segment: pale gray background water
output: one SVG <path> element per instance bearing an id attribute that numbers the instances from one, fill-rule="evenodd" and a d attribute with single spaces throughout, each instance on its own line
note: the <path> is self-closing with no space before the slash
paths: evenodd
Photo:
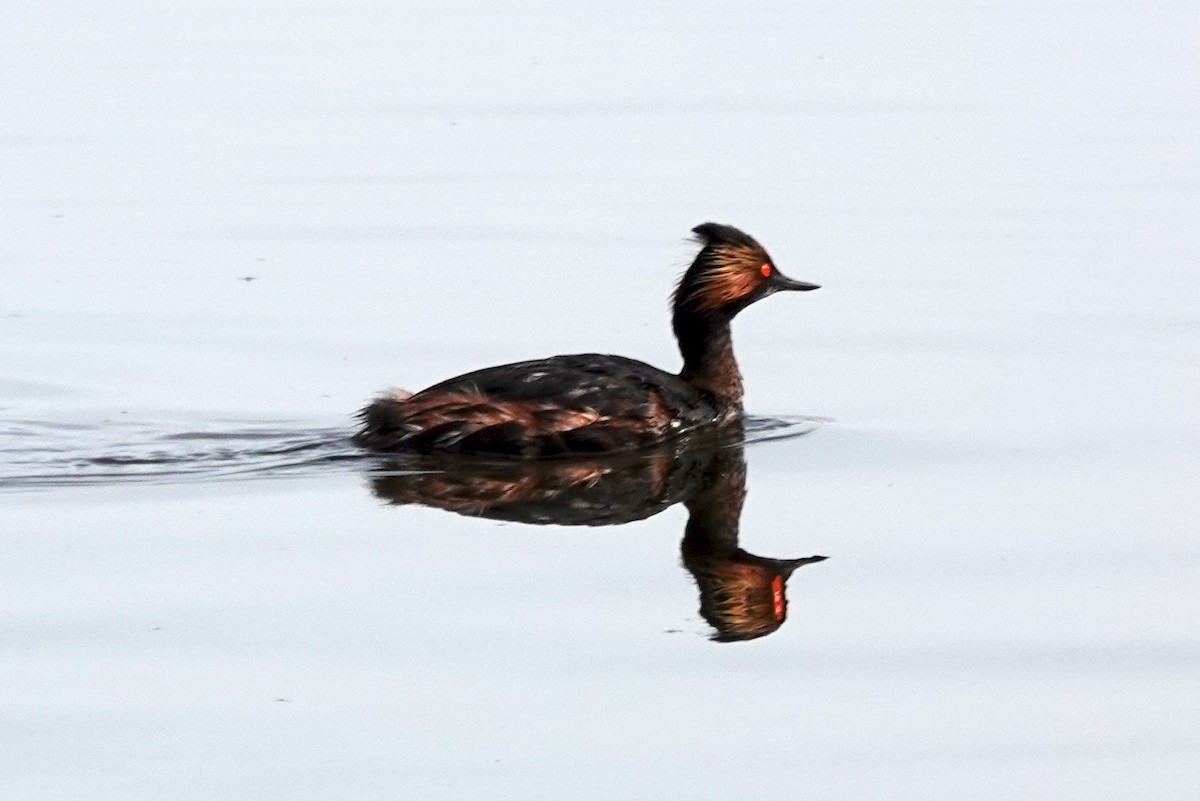
<path id="1" fill-rule="evenodd" d="M 743 544 L 759 554 L 831 556 L 792 578 L 790 621 L 752 644 L 712 644 L 678 560 L 681 508 L 627 528 L 596 530 L 510 527 L 418 508 L 380 508 L 354 468 L 291 480 L 107 485 L 0 493 L 0 793 L 6 799 L 461 798 L 1194 799 L 1200 791 L 1200 553 L 1196 481 L 1200 468 L 1200 12 L 1193 3 L 929 3 L 908 7 L 871 3 L 262 4 L 41 3 L 8 10 L 0 27 L 0 446 L 10 480 L 31 460 L 113 453 L 130 427 L 148 433 L 255 424 L 328 431 L 385 384 L 416 387 L 485 363 L 595 349 L 676 366 L 664 298 L 691 253 L 686 230 L 707 218 L 739 225 L 761 238 L 787 274 L 825 285 L 814 294 L 774 298 L 738 320 L 737 336 L 752 412 L 835 417 L 811 437 L 752 448 Z"/>

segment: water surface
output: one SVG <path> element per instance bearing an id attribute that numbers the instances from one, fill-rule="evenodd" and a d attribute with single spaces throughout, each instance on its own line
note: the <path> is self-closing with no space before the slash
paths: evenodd
<path id="1" fill-rule="evenodd" d="M 577 798 L 1194 799 L 1200 758 L 1200 566 L 1196 397 L 1200 396 L 1200 95 L 1200 18 L 1188 4 L 740 4 L 394 4 L 162 7 L 133 0 L 97 9 L 65 1 L 16 10 L 0 30 L 0 575 L 0 793 L 12 799 Z M 761 239 L 785 273 L 824 289 L 755 305 L 735 326 L 750 412 L 765 419 L 829 418 L 806 436 L 749 445 L 737 549 L 766 558 L 830 557 L 789 576 L 785 623 L 748 641 L 717 638 L 683 539 L 691 514 L 682 500 L 621 526 L 527 525 L 379 497 L 379 466 L 345 444 L 354 410 L 390 383 L 414 389 L 479 366 L 565 352 L 614 352 L 675 368 L 665 297 L 693 251 L 687 229 L 707 219 L 738 225 Z"/>

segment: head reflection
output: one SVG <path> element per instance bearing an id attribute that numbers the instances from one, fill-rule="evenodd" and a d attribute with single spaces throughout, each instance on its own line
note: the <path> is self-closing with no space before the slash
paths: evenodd
<path id="1" fill-rule="evenodd" d="M 385 463 L 370 481 L 375 495 L 394 504 L 420 504 L 463 514 L 520 523 L 595 526 L 622 524 L 650 517 L 679 502 L 690 512 L 681 546 L 682 562 L 699 588 L 701 614 L 713 629 L 711 639 L 724 642 L 754 639 L 775 632 L 787 618 L 786 584 L 797 567 L 827 558 L 820 555 L 787 560 L 757 556 L 739 548 L 739 523 L 746 490 L 746 467 L 742 445 L 725 441 L 680 444 L 649 452 L 591 459 L 528 461 L 484 461 L 445 457 L 423 457 Z"/>
<path id="2" fill-rule="evenodd" d="M 690 513 L 681 547 L 683 564 L 692 575 L 700 591 L 700 613 L 714 629 L 713 639 L 720 641 L 749 640 L 772 633 L 782 625 L 787 615 L 786 582 L 798 566 L 824 560 L 824 555 L 792 559 L 778 559 L 758 556 L 739 548 L 739 524 L 745 496 L 746 469 L 742 448 L 728 448 L 714 454 L 712 465 L 698 491 L 684 501 Z"/>

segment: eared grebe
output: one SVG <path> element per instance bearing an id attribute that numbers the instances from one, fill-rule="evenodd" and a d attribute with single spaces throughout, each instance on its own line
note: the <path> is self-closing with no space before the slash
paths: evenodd
<path id="1" fill-rule="evenodd" d="M 360 412 L 362 425 L 354 441 L 373 450 L 483 454 L 531 458 L 620 451 L 641 448 L 709 426 L 723 427 L 742 420 L 743 383 L 732 349 L 730 323 L 740 310 L 779 290 L 817 290 L 817 285 L 789 279 L 780 273 L 763 247 L 740 229 L 707 222 L 692 229 L 703 247 L 679 282 L 672 299 L 674 332 L 685 364 L 677 376 L 625 357 L 595 354 L 565 355 L 492 367 L 458 376 L 414 394 L 398 392 L 377 399 Z"/>

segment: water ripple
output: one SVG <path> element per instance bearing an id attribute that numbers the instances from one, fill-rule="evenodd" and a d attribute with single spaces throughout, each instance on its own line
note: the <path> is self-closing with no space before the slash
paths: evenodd
<path id="1" fill-rule="evenodd" d="M 360 450 L 349 439 L 349 426 L 318 426 L 287 421 L 126 422 L 79 422 L 56 420 L 0 420 L 0 491 L 139 483 L 156 484 L 294 476 L 314 476 L 370 466 L 379 456 Z M 769 417 L 749 416 L 745 426 L 745 445 L 795 438 L 810 433 L 825 420 L 821 418 L 793 416 Z"/>

